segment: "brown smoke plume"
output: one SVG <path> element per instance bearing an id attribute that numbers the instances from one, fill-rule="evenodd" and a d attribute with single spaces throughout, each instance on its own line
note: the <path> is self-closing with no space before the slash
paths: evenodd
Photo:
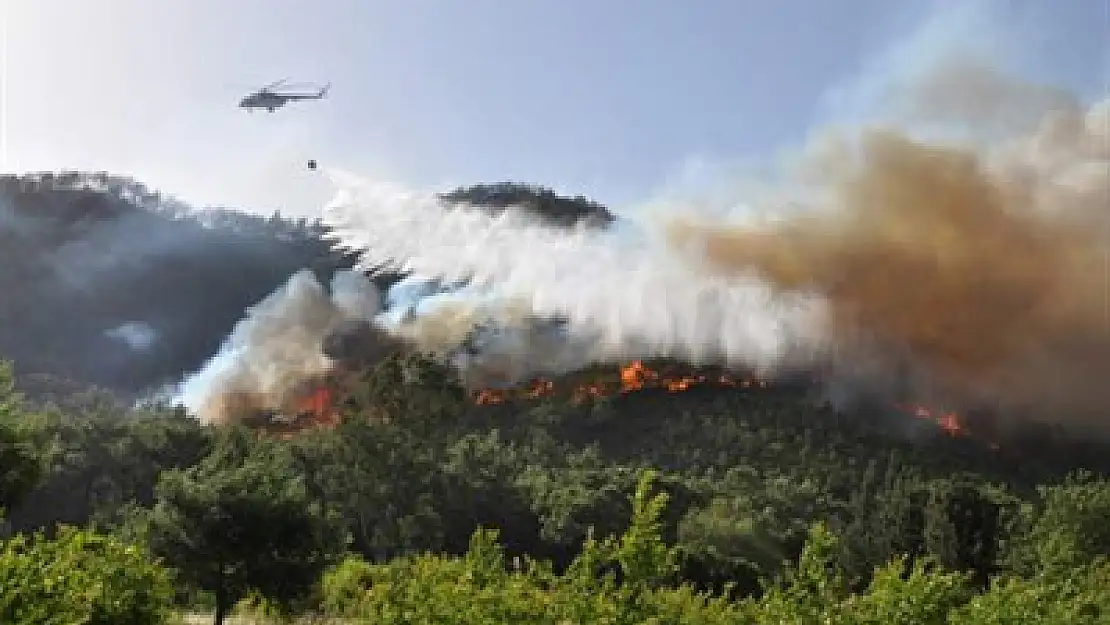
<path id="1" fill-rule="evenodd" d="M 821 199 L 806 202 L 800 214 L 760 227 L 723 227 L 685 221 L 670 224 L 671 241 L 684 247 L 697 244 L 711 267 L 723 273 L 758 272 L 785 291 L 818 292 L 827 299 L 833 339 L 842 350 L 860 346 L 846 337 L 865 335 L 870 342 L 904 355 L 952 398 L 1030 412 L 1044 420 L 1078 419 L 1110 427 L 1110 308 L 1107 271 L 1110 238 L 1110 99 L 1086 110 L 1057 97 L 1033 133 L 987 149 L 917 140 L 890 128 L 865 128 L 855 138 L 827 143 L 819 161 Z M 999 110 L 1001 95 L 1027 91 L 1001 89 L 1002 79 L 996 76 L 954 97 L 936 94 L 924 103 L 926 109 L 961 102 L 978 118 L 985 109 Z M 967 72 L 944 80 L 933 77 L 930 87 L 953 89 L 966 82 Z"/>

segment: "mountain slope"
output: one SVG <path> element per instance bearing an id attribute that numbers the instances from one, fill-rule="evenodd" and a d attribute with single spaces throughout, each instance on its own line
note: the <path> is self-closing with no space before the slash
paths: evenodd
<path id="1" fill-rule="evenodd" d="M 325 283 L 337 269 L 352 267 L 355 257 L 334 250 L 326 228 L 317 222 L 254 215 L 226 208 L 195 209 L 129 178 L 106 173 L 65 171 L 0 177 L 0 359 L 15 360 L 20 375 L 37 375 L 36 390 L 50 377 L 60 378 L 61 386 L 92 384 L 127 395 L 179 380 L 184 373 L 195 370 L 211 357 L 245 311 L 279 287 L 295 272 L 308 267 Z M 517 210 L 534 215 L 553 229 L 583 223 L 591 227 L 604 227 L 615 219 L 604 206 L 580 197 L 566 198 L 540 186 L 502 183 L 461 188 L 440 196 L 445 206 L 464 204 L 494 211 Z M 393 282 L 399 276 L 384 274 L 374 276 L 380 287 Z"/>
<path id="2" fill-rule="evenodd" d="M 139 391 L 195 368 L 211 355 L 246 308 L 265 296 L 296 270 L 307 266 L 323 276 L 352 263 L 332 250 L 320 225 L 274 217 L 266 218 L 225 211 L 192 211 L 127 179 L 84 174 L 46 175 L 0 178 L 0 288 L 0 357 L 16 361 L 21 373 L 50 373 L 122 391 Z"/>

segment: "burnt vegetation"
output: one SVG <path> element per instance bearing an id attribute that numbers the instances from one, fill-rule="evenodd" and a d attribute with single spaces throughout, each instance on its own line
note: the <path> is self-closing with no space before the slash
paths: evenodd
<path id="1" fill-rule="evenodd" d="M 385 614 L 405 614 L 410 623 L 448 622 L 799 623 L 1102 623 L 1109 603 L 1110 443 L 1028 425 L 988 439 L 899 409 L 834 410 L 804 386 L 721 381 L 725 372 L 694 370 L 672 362 L 630 364 L 573 373 L 550 381 L 555 392 L 516 392 L 488 402 L 460 387 L 454 372 L 415 353 L 358 344 L 358 331 L 328 351 L 358 355 L 313 409 L 335 413 L 325 426 L 270 432 L 241 425 L 206 427 L 171 406 L 134 407 L 136 393 L 195 368 L 212 353 L 243 311 L 304 265 L 325 276 L 353 260 L 334 253 L 320 225 L 227 212 L 193 213 L 131 181 L 87 174 L 2 178 L 0 357 L 15 361 L 15 373 L 0 367 L 0 507 L 4 517 L 0 587 L 20 589 L 0 598 L 0 622 L 33 623 L 37 614 L 65 614 L 75 622 L 158 623 L 179 610 L 212 613 L 217 622 L 235 611 L 323 613 L 357 622 L 380 622 Z M 145 321 L 159 332 L 149 351 L 135 350 L 103 333 L 127 321 Z M 64 562 L 70 574 L 64 587 L 46 588 L 40 570 Z M 595 385 L 606 392 L 571 392 Z"/>

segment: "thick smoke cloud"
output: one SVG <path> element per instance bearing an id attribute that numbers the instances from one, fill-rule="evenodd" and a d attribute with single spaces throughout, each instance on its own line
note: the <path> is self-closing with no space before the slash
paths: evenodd
<path id="1" fill-rule="evenodd" d="M 339 173 L 335 177 L 345 188 L 328 208 L 324 218 L 345 246 L 363 251 L 364 265 L 409 271 L 451 282 L 466 282 L 492 299 L 483 306 L 488 311 L 501 305 L 501 315 L 510 318 L 564 319 L 570 343 L 584 347 L 574 358 L 563 358 L 564 366 L 580 366 L 594 360 L 670 355 L 696 361 L 726 361 L 766 371 L 786 365 L 811 349 L 820 333 L 820 305 L 805 296 L 777 296 L 766 284 L 752 277 L 700 275 L 667 249 L 665 239 L 649 229 L 622 228 L 609 231 L 579 229 L 563 235 L 516 214 L 491 215 L 463 207 L 444 211 L 433 195 L 397 189 L 387 184 L 359 181 Z M 552 354 L 537 353 L 531 366 L 538 370 L 552 362 Z"/>
<path id="2" fill-rule="evenodd" d="M 801 213 L 761 227 L 726 227 L 674 219 L 669 233 L 676 246 L 699 249 L 702 258 L 718 276 L 745 275 L 755 270 L 781 290 L 819 293 L 827 302 L 832 334 L 843 349 L 857 348 L 861 339 L 899 353 L 928 378 L 959 399 L 1102 420 L 1110 393 L 1104 379 L 1110 368 L 1110 311 L 1108 307 L 1107 260 L 1110 242 L 1110 99 L 1086 109 L 1055 91 L 1020 84 L 972 66 L 947 75 L 936 73 L 915 89 L 925 111 L 941 113 L 951 122 L 963 110 L 973 124 L 987 114 L 1005 119 L 1027 119 L 1030 105 L 1039 101 L 1044 110 L 1033 131 L 986 148 L 916 139 L 892 128 L 868 127 L 850 136 L 821 137 L 810 170 L 821 193 L 802 202 Z M 1015 97 L 1012 116 L 1005 107 Z"/>
<path id="3" fill-rule="evenodd" d="M 459 208 L 443 214 L 431 196 L 335 174 L 343 190 L 325 214 L 347 247 L 364 250 L 364 262 L 475 284 L 514 302 L 513 323 L 530 316 L 567 318 L 567 338 L 587 347 L 565 364 L 648 355 L 672 355 L 695 361 L 715 360 L 771 372 L 791 365 L 835 364 L 837 372 L 877 386 L 907 385 L 919 398 L 1034 412 L 1039 418 L 1099 420 L 1109 397 L 1103 377 L 1110 368 L 1110 308 L 1106 266 L 1110 240 L 1110 101 L 1087 107 L 1060 90 L 1020 83 L 975 62 L 964 65 L 948 60 L 905 86 L 898 103 L 918 120 L 920 133 L 880 124 L 821 131 L 781 180 L 780 202 L 749 206 L 747 222 L 729 224 L 676 214 L 612 232 L 576 231 L 560 237 L 516 216 L 492 217 Z M 506 351 L 518 357 L 517 372 L 545 363 L 543 350 Z M 472 299 L 452 326 L 456 340 L 473 321 Z M 418 322 L 410 330 L 428 337 Z"/>
<path id="4" fill-rule="evenodd" d="M 329 294 L 310 271 L 302 271 L 293 275 L 286 284 L 250 309 L 244 319 L 239 322 L 218 353 L 199 373 L 186 379 L 179 391 L 177 399 L 205 422 L 221 422 L 269 409 L 281 409 L 294 399 L 305 383 L 326 374 L 334 364 L 324 352 L 324 338 L 342 322 L 357 318 L 368 318 L 376 312 L 378 295 L 371 283 L 342 271 L 333 280 Z"/>
<path id="5" fill-rule="evenodd" d="M 447 288 L 437 280 L 412 276 L 393 285 L 383 296 L 366 276 L 356 271 L 339 271 L 326 289 L 310 271 L 301 271 L 248 311 L 214 357 L 170 393 L 172 402 L 182 404 L 205 423 L 225 423 L 268 412 L 294 414 L 299 400 L 327 375 L 346 368 L 371 365 L 394 349 L 416 350 L 436 356 L 457 368 L 465 385 L 482 386 L 511 384 L 526 375 L 543 371 L 563 371 L 580 365 L 592 346 L 569 338 L 558 323 L 536 319 L 520 302 L 514 304 L 480 288 Z"/>

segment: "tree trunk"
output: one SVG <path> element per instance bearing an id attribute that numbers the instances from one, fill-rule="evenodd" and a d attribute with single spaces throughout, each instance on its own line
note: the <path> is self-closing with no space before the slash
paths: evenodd
<path id="1" fill-rule="evenodd" d="M 214 625 L 223 625 L 229 611 L 229 600 L 227 594 L 222 587 L 215 591 L 215 604 Z"/>

